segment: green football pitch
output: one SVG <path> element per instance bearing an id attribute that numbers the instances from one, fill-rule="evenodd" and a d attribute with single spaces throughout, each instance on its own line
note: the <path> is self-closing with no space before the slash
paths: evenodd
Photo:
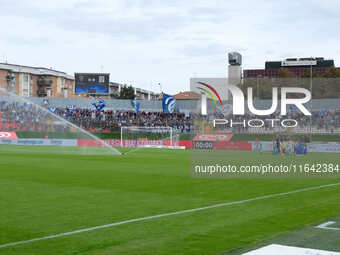
<path id="1" fill-rule="evenodd" d="M 123 155 L 81 154 L 77 148 L 67 149 L 60 153 L 61 149 L 52 147 L 0 146 L 0 254 L 221 254 L 257 243 L 285 233 L 327 220 L 340 214 L 340 179 L 279 179 L 275 178 L 271 179 L 194 179 L 190 177 L 190 151 L 178 150 L 142 149 Z M 252 152 L 225 151 L 225 157 L 239 163 L 250 162 L 315 162 L 326 161 L 340 163 L 339 154 L 319 154 L 311 153 L 305 156 L 297 157 L 274 156 L 267 152 L 262 156 Z"/>

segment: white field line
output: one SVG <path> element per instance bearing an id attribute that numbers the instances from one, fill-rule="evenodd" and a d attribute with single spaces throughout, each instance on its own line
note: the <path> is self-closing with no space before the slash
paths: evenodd
<path id="1" fill-rule="evenodd" d="M 140 149 L 140 147 L 136 147 L 136 148 L 130 150 L 123 153 L 122 154 L 122 155 L 126 155 L 130 153 L 135 152 Z M 125 148 L 127 147 L 122 147 Z"/>
<path id="2" fill-rule="evenodd" d="M 32 239 L 15 242 L 8 243 L 0 245 L 0 249 L 2 248 L 20 245 L 22 244 L 31 243 L 39 241 L 48 239 L 52 239 L 60 237 L 68 236 L 80 233 L 92 231 L 121 225 L 129 223 L 139 222 L 158 218 L 189 213 L 211 209 L 215 208 L 235 205 L 242 204 L 254 201 L 284 196 L 297 193 L 309 191 L 316 190 L 324 188 L 337 186 L 340 185 L 340 182 L 336 183 L 324 185 L 305 188 L 287 192 L 266 195 L 238 201 L 222 203 L 203 207 L 184 210 L 155 215 L 138 218 L 126 220 L 118 222 L 86 228 L 81 229 L 73 231 L 61 233 L 53 235 L 45 236 Z"/>
<path id="3" fill-rule="evenodd" d="M 329 227 L 329 226 L 334 224 L 337 222 L 331 221 L 327 222 L 326 222 L 317 226 L 315 226 L 315 228 L 324 229 L 331 230 L 335 230 L 340 231 L 340 228 L 333 227 Z"/>

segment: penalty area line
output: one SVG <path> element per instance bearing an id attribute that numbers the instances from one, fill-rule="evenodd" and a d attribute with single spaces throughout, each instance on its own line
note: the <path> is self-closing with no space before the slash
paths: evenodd
<path id="1" fill-rule="evenodd" d="M 52 235 L 35 238 L 27 240 L 20 241 L 3 244 L 0 244 L 0 249 L 3 248 L 15 246 L 24 244 L 31 243 L 43 240 L 52 239 L 60 237 L 68 236 L 81 233 L 88 232 L 100 229 L 108 228 L 125 224 L 137 222 L 145 221 L 158 218 L 189 213 L 211 209 L 216 208 L 242 204 L 254 201 L 267 199 L 284 196 L 292 194 L 310 191 L 330 187 L 339 186 L 340 182 L 336 183 L 323 185 L 305 188 L 286 192 L 266 195 L 252 198 L 238 201 L 222 203 L 212 205 L 203 207 L 184 210 L 177 211 L 155 215 L 138 218 L 126 220 L 118 222 L 86 228 L 81 229 Z"/>
<path id="2" fill-rule="evenodd" d="M 315 228 L 330 230 L 333 230 L 340 231 L 340 228 L 333 227 L 329 227 L 329 226 L 334 224 L 337 222 L 331 221 L 327 222 L 326 222 L 314 227 Z"/>

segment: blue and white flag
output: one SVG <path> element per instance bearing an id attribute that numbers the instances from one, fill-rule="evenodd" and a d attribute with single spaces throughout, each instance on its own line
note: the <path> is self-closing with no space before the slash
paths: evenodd
<path id="1" fill-rule="evenodd" d="M 165 113 L 173 113 L 175 109 L 176 105 L 176 99 L 170 95 L 166 94 L 163 93 L 162 104 L 164 114 Z"/>
<path id="2" fill-rule="evenodd" d="M 75 112 L 77 108 L 76 105 L 72 105 L 68 107 L 67 107 L 70 112 Z"/>
<path id="3" fill-rule="evenodd" d="M 329 110 L 327 108 L 323 108 L 321 112 L 320 113 L 321 115 L 325 115 L 328 114 Z"/>
<path id="4" fill-rule="evenodd" d="M 43 104 L 45 105 L 49 105 L 49 100 L 47 99 L 43 99 Z"/>
<path id="5" fill-rule="evenodd" d="M 99 100 L 96 102 L 91 104 L 98 110 L 96 111 L 100 111 L 103 110 L 106 106 L 106 104 L 104 100 Z"/>
<path id="6" fill-rule="evenodd" d="M 56 107 L 50 107 L 49 110 L 53 113 L 57 112 L 56 111 Z"/>
<path id="7" fill-rule="evenodd" d="M 131 100 L 130 102 L 132 107 L 133 107 L 137 115 L 139 112 L 140 106 L 140 102 L 138 102 L 135 100 Z"/>

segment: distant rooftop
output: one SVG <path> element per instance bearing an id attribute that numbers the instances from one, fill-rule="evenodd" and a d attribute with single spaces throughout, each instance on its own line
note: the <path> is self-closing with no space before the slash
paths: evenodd
<path id="1" fill-rule="evenodd" d="M 174 97 L 178 100 L 196 100 L 200 99 L 200 94 L 190 91 L 184 91 L 186 92 L 181 92 L 177 94 L 173 95 L 173 97 Z"/>
<path id="2" fill-rule="evenodd" d="M 8 70 L 13 72 L 22 73 L 27 73 L 37 75 L 48 75 L 62 77 L 69 79 L 74 79 L 74 77 L 70 75 L 69 75 L 65 72 L 55 70 L 43 67 L 37 67 L 20 65 L 5 63 L 0 63 L 0 69 L 3 69 Z"/>

